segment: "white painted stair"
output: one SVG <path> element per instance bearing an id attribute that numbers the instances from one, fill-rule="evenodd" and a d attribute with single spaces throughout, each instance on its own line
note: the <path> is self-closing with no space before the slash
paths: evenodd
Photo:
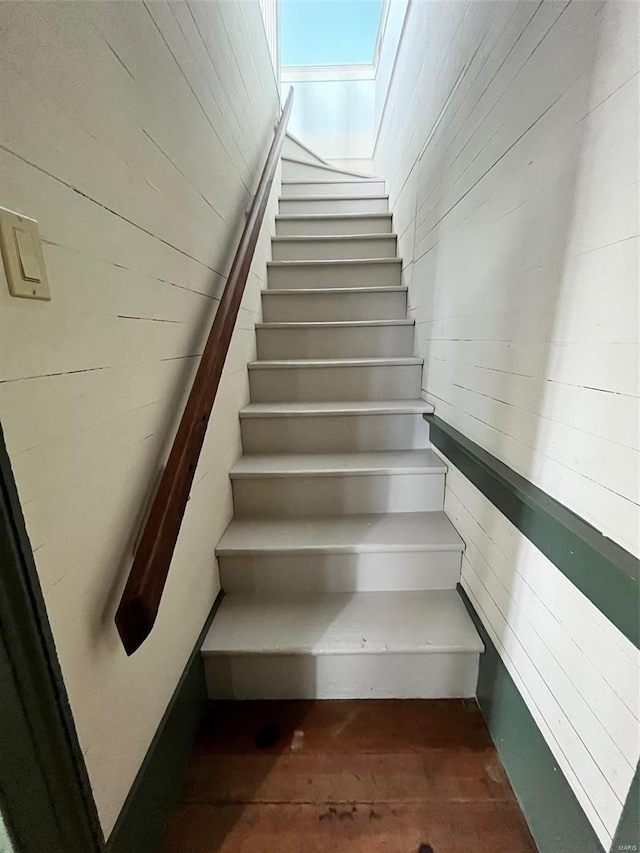
<path id="1" fill-rule="evenodd" d="M 279 289 L 316 289 L 329 288 L 380 287 L 399 286 L 401 279 L 401 259 L 381 256 L 376 258 L 361 259 L 355 258 L 333 258 L 329 259 L 274 261 L 267 263 L 269 288 Z"/>
<path id="2" fill-rule="evenodd" d="M 308 698 L 392 698 L 414 696 L 446 698 L 475 695 L 478 659 L 482 644 L 456 590 L 434 590 L 426 592 L 372 592 L 263 596 L 230 594 L 220 609 L 211 639 L 216 652 L 205 656 L 210 698 L 304 699 Z"/>
<path id="3" fill-rule="evenodd" d="M 281 214 L 276 217 L 276 232 L 278 236 L 353 235 L 392 234 L 392 214 L 381 213 L 307 214 Z"/>
<path id="4" fill-rule="evenodd" d="M 332 261 L 341 260 L 356 261 L 360 259 L 396 259 L 396 246 L 397 236 L 393 234 L 370 234 L 366 235 L 335 235 L 277 236 L 272 239 L 272 252 L 274 261 L 289 262 L 316 261 L 325 265 L 329 263 L 325 258 L 330 257 Z"/>
<path id="5" fill-rule="evenodd" d="M 289 195 L 280 199 L 279 210 L 282 215 L 314 214 L 325 215 L 346 215 L 350 214 L 383 213 L 388 212 L 388 198 L 384 195 L 365 194 L 357 183 L 352 183 L 353 194 L 348 197 L 344 195 L 340 196 L 330 192 L 324 195 L 304 196 Z"/>
<path id="6" fill-rule="evenodd" d="M 323 199 L 348 198 L 352 196 L 368 198 L 379 198 L 384 197 L 385 188 L 384 182 L 373 179 L 356 178 L 345 174 L 341 179 L 332 175 L 330 180 L 322 180 L 309 178 L 302 180 L 283 180 L 281 190 L 283 199 Z"/>
<path id="7" fill-rule="evenodd" d="M 244 454 L 231 471 L 235 514 L 216 550 L 225 597 L 202 648 L 210 697 L 239 699 L 464 697 L 475 695 L 481 641 L 457 592 L 463 543 L 443 511 L 446 466 L 430 446 L 424 414 L 433 410 L 421 397 L 422 360 L 413 355 L 413 321 L 407 319 L 407 289 L 401 285 L 401 266 L 383 181 L 330 167 L 298 140 L 288 136 L 284 150 L 282 195 L 263 302 L 263 322 L 257 324 L 257 360 L 248 365 L 251 401 L 239 414 Z"/>
<path id="8" fill-rule="evenodd" d="M 223 586 L 228 593 L 245 592 L 279 594 L 326 592 L 346 592 L 453 589 L 458 579 L 463 543 L 442 511 L 423 512 L 347 513 L 340 516 L 316 516 L 271 517 L 267 515 L 238 517 L 224 535 L 217 550 Z"/>

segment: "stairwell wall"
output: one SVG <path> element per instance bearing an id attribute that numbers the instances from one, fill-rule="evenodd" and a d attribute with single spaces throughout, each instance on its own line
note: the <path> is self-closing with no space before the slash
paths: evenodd
<path id="1" fill-rule="evenodd" d="M 638 5 L 630 2 L 415 2 L 411 3 L 375 154 L 375 171 L 387 181 L 412 314 L 416 321 L 416 354 L 425 357 L 423 391 L 440 417 L 631 552 L 638 555 Z M 638 650 L 454 467 L 447 477 L 446 510 L 467 544 L 461 581 L 603 846 L 609 849 L 638 760 Z"/>
<path id="2" fill-rule="evenodd" d="M 105 835 L 109 835 L 220 586 L 213 550 L 233 513 L 228 471 L 241 452 L 237 412 L 248 399 L 247 361 L 255 357 L 254 323 L 261 318 L 260 295 L 265 280 L 279 187 L 277 178 L 239 316 L 157 622 L 149 639 L 132 658 L 125 657 L 113 621 L 143 512 L 170 444 L 229 270 L 251 195 L 255 191 L 279 111 L 279 97 L 258 0 L 220 3 L 120 3 L 2 3 L 0 8 L 1 204 L 39 220 L 52 295 L 50 304 L 10 298 L 4 279 L 0 280 L 0 413 L 70 703 Z"/>

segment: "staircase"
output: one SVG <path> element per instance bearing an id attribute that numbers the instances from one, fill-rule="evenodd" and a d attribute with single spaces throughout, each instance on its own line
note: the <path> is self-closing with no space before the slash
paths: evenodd
<path id="1" fill-rule="evenodd" d="M 413 321 L 407 318 L 407 298 L 383 181 L 331 168 L 302 144 L 289 137 L 283 159 L 282 195 L 263 305 L 263 322 L 257 326 L 257 360 L 249 365 L 251 403 L 240 414 L 244 455 L 231 471 L 235 516 L 217 547 L 222 587 L 227 592 L 202 648 L 210 697 L 243 699 L 465 697 L 475 695 L 481 641 L 457 592 L 463 543 L 443 511 L 445 466 L 429 446 L 428 427 L 422 416 L 433 408 L 420 397 L 422 360 L 413 356 Z"/>

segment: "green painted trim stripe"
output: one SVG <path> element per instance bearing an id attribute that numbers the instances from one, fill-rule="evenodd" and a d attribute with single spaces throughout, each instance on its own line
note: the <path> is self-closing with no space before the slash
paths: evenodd
<path id="1" fill-rule="evenodd" d="M 590 524 L 435 415 L 424 415 L 430 426 L 430 441 L 614 624 L 636 647 L 640 647 L 640 561 L 616 543 L 604 536 Z"/>
<path id="2" fill-rule="evenodd" d="M 464 589 L 459 584 L 458 591 L 485 645 L 485 651 L 480 657 L 477 700 L 512 786 L 540 853 L 603 853 L 603 848 L 543 736 Z"/>
<path id="3" fill-rule="evenodd" d="M 632 782 L 611 849 L 611 853 L 636 853 L 640 848 L 640 764 L 639 764 Z"/>
<path id="4" fill-rule="evenodd" d="M 192 747 L 208 701 L 203 661 L 199 651 L 225 593 L 220 590 L 169 703 L 107 843 L 108 853 L 157 853 L 166 822 L 172 810 L 190 759 Z"/>

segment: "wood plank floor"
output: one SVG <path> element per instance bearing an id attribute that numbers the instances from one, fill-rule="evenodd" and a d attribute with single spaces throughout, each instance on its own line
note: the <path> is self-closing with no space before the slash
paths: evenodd
<path id="1" fill-rule="evenodd" d="M 402 853 L 535 853 L 536 848 L 474 700 L 360 700 L 356 701 L 212 702 L 198 737 L 181 795 L 165 832 L 163 853 L 326 853 L 330 851 Z"/>

